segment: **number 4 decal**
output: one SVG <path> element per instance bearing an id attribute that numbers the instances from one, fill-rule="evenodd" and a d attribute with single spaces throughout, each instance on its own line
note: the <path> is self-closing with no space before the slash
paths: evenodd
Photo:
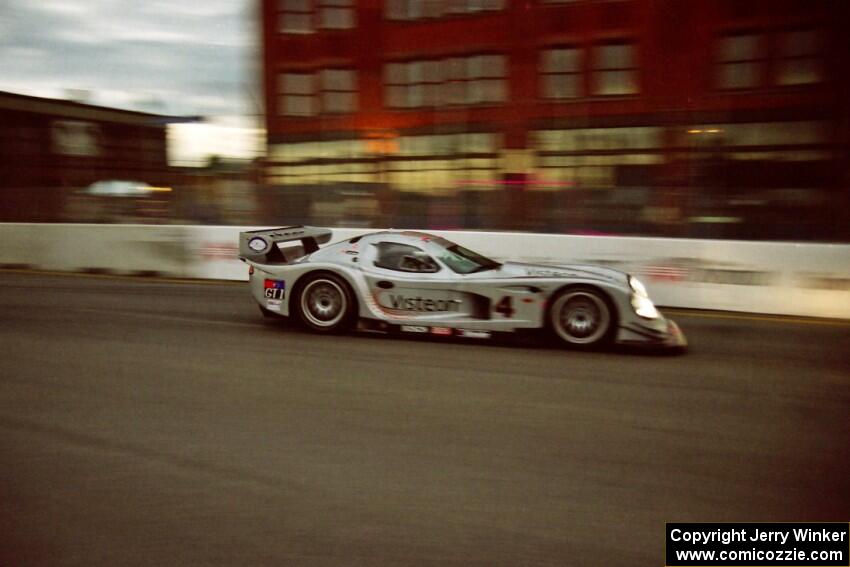
<path id="1" fill-rule="evenodd" d="M 515 311 L 512 305 L 512 296 L 505 296 L 495 305 L 494 311 L 501 314 L 507 318 L 511 318 Z"/>

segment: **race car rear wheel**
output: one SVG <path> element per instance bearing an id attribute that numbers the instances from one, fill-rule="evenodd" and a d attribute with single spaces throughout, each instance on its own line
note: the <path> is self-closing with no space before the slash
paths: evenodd
<path id="1" fill-rule="evenodd" d="M 304 324 L 315 331 L 328 333 L 341 332 L 349 329 L 352 323 L 355 303 L 349 286 L 344 280 L 332 274 L 319 274 L 312 276 L 308 276 L 303 285 L 299 286 L 299 294 L 297 300 L 298 315 Z"/>
<path id="2" fill-rule="evenodd" d="M 558 294 L 551 304 L 549 312 L 549 323 L 556 337 L 562 342 L 572 347 L 585 349 L 596 348 L 610 341 L 615 328 L 616 316 L 608 300 L 601 292 L 591 288 L 570 288 Z"/>

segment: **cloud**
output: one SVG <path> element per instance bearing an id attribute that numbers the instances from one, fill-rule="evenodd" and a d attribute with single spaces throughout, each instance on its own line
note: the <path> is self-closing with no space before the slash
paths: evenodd
<path id="1" fill-rule="evenodd" d="M 258 58 L 252 0 L 206 0 L 197 4 L 174 0 L 150 0 L 146 2 L 107 0 L 0 0 L 0 89 L 59 97 L 68 89 L 81 89 L 94 93 L 92 102 L 103 104 L 180 114 L 255 114 L 254 101 L 260 99 L 254 71 Z"/>

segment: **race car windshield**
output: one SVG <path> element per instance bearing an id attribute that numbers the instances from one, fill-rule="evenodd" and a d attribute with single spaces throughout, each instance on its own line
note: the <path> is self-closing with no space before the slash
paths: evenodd
<path id="1" fill-rule="evenodd" d="M 501 266 L 501 264 L 463 247 L 446 241 L 443 243 L 443 250 L 439 255 L 440 260 L 456 273 L 465 274 L 480 272 L 495 269 Z"/>

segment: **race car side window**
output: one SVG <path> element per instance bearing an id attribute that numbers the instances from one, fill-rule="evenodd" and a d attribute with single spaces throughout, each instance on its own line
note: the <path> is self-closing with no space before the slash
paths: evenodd
<path id="1" fill-rule="evenodd" d="M 433 273 L 439 271 L 439 265 L 421 249 L 414 246 L 392 242 L 380 242 L 375 244 L 377 254 L 374 263 L 376 267 L 397 271 L 419 273 Z"/>

